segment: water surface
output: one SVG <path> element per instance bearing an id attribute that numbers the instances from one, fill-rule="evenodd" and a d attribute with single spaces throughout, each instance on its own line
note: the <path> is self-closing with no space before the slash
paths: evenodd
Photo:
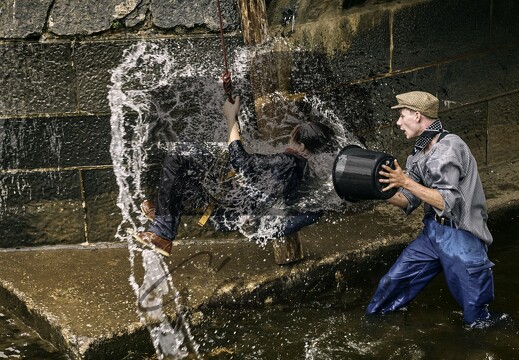
<path id="1" fill-rule="evenodd" d="M 48 342 L 41 339 L 36 332 L 16 318 L 8 313 L 0 306 L 0 359 L 15 359 L 46 360 L 64 360 L 69 358 L 61 354 Z"/>
<path id="2" fill-rule="evenodd" d="M 505 319 L 495 326 L 487 329 L 465 330 L 462 324 L 462 313 L 448 291 L 442 273 L 429 285 L 406 310 L 385 316 L 366 317 L 363 313 L 376 285 L 368 280 L 358 282 L 308 303 L 288 308 L 278 307 L 267 310 L 227 311 L 215 313 L 203 334 L 196 334 L 204 352 L 213 354 L 208 358 L 221 359 L 314 359 L 318 360 L 361 359 L 514 359 L 519 357 L 519 329 L 517 323 L 519 316 L 519 280 L 516 275 L 519 271 L 519 217 L 513 217 L 503 228 L 493 231 L 495 240 L 489 251 L 490 259 L 497 264 L 494 270 L 496 299 L 491 305 L 491 311 L 507 313 Z M 388 268 L 388 264 L 372 270 L 378 274 L 374 278 L 379 279 Z"/>

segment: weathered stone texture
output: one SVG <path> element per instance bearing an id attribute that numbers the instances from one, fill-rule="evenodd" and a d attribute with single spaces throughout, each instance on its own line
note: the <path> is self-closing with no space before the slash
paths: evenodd
<path id="1" fill-rule="evenodd" d="M 76 110 L 74 76 L 71 60 L 71 49 L 70 44 L 64 43 L 45 44 L 31 43 L 12 43 L 0 45 L 0 83 L 0 115 L 14 115 L 70 112 Z"/>
<path id="2" fill-rule="evenodd" d="M 97 112 L 107 112 L 110 110 L 107 97 L 108 93 L 108 86 L 110 85 L 111 71 L 120 64 L 123 52 L 126 48 L 130 47 L 132 43 L 128 42 L 106 42 L 94 43 L 88 42 L 77 44 L 74 49 L 74 60 L 76 68 L 76 72 L 78 92 L 78 106 L 81 111 L 96 113 Z"/>
<path id="3" fill-rule="evenodd" d="M 0 119 L 0 156 L 1 160 L 0 169 L 29 169 L 104 165 L 111 165 L 111 159 L 109 151 L 110 137 L 110 124 L 107 116 L 103 117 L 90 117 L 48 118 L 13 119 Z"/>
<path id="4" fill-rule="evenodd" d="M 290 46 L 286 46 L 286 51 L 291 53 L 293 57 L 293 77 L 298 80 L 294 87 L 294 91 L 307 91 L 308 86 L 321 87 L 333 84 L 345 83 L 382 73 L 386 73 L 389 69 L 390 44 L 389 21 L 390 12 L 385 10 L 351 14 L 340 10 L 332 15 L 327 13 L 318 14 L 315 9 L 308 9 L 309 14 L 298 8 L 294 32 L 287 36 Z M 282 9 L 276 2 L 277 7 L 268 9 L 274 17 L 268 20 L 272 23 Z M 280 31 L 279 26 L 274 28 L 271 32 L 276 33 Z"/>
<path id="5" fill-rule="evenodd" d="M 70 244 L 84 241 L 83 230 L 83 211 L 81 204 L 78 173 L 73 171 L 57 172 L 44 172 L 9 174 L 0 173 L 0 247 L 28 246 L 50 244 Z"/>
<path id="6" fill-rule="evenodd" d="M 515 42 L 519 39 L 519 28 L 518 24 L 519 18 L 519 1 L 492 1 L 492 34 L 493 42 L 499 44 Z"/>
<path id="7" fill-rule="evenodd" d="M 64 0 L 6 0 L 0 4 L 0 38 L 17 39 L 15 38 L 39 37 L 46 31 L 59 36 L 86 36 L 103 32 L 112 29 L 120 29 L 121 24 L 131 28 L 145 23 L 147 13 L 150 13 L 154 25 L 159 28 L 170 29 L 181 27 L 192 29 L 197 27 L 213 31 L 219 30 L 219 19 L 215 0 L 190 1 L 176 0 L 107 0 L 103 1 L 93 0 L 76 0 L 72 1 Z M 234 0 L 221 0 L 221 6 L 223 25 L 226 31 L 238 29 L 240 24 L 237 5 Z"/>
<path id="8" fill-rule="evenodd" d="M 490 97 L 511 91 L 519 88 L 519 53 L 516 48 L 506 48 L 453 62 L 440 66 L 439 71 L 439 77 L 440 97 L 442 101 L 449 101 L 443 105 L 455 106 L 478 101 Z"/>
<path id="9" fill-rule="evenodd" d="M 133 27 L 140 24 L 144 23 L 146 19 L 146 15 L 148 11 L 151 0 L 140 0 L 135 9 L 124 18 L 124 25 L 127 27 Z"/>
<path id="10" fill-rule="evenodd" d="M 268 7 L 268 11 L 269 25 L 272 27 L 282 24 L 283 20 L 284 10 L 289 9 L 296 10 L 296 24 L 312 22 L 318 21 L 324 17 L 328 18 L 339 14 L 343 15 L 345 13 L 342 8 L 341 1 L 333 0 L 323 0 L 321 1 L 305 0 L 294 1 L 290 0 L 278 0 L 276 1 L 270 1 Z"/>
<path id="11" fill-rule="evenodd" d="M 150 8 L 153 18 L 154 25 L 160 28 L 173 28 L 179 26 L 190 28 L 204 26 L 210 30 L 215 31 L 219 29 L 219 21 L 216 0 L 200 0 L 196 1 L 176 0 L 151 0 Z M 239 16 L 236 2 L 232 0 L 221 0 L 221 7 L 223 27 L 227 30 L 234 30 L 239 28 Z"/>
<path id="12" fill-rule="evenodd" d="M 489 101 L 488 136 L 488 161 L 489 165 L 519 160 L 519 110 L 518 106 L 519 102 L 519 93 L 515 93 Z"/>
<path id="13" fill-rule="evenodd" d="M 0 3 L 0 38 L 15 39 L 41 35 L 45 26 L 48 10 L 54 0 L 2 0 Z"/>
<path id="14" fill-rule="evenodd" d="M 49 31 L 57 35 L 89 35 L 110 29 L 114 20 L 122 19 L 134 11 L 141 0 L 106 0 L 102 1 L 92 0 L 55 0 L 52 10 L 49 17 L 48 26 Z"/>
<path id="15" fill-rule="evenodd" d="M 115 176 L 112 169 L 106 169 L 104 170 L 91 170 L 83 172 L 85 188 L 85 198 L 87 213 L 87 229 L 89 242 L 101 242 L 116 241 L 115 235 L 118 227 L 122 220 L 121 211 L 117 206 L 118 187 L 115 180 Z"/>
<path id="16" fill-rule="evenodd" d="M 394 13 L 393 28 L 394 49 L 393 54 L 393 69 L 397 70 L 417 67 L 469 53 L 474 51 L 488 48 L 491 42 L 490 31 L 490 0 L 461 0 L 459 1 L 433 1 L 415 6 L 406 7 Z"/>

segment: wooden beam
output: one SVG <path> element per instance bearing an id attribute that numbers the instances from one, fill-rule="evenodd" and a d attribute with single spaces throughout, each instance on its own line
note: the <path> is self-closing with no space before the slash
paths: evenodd
<path id="1" fill-rule="evenodd" d="M 283 265 L 293 263 L 302 260 L 304 256 L 302 243 L 297 233 L 294 234 L 284 237 L 277 239 L 272 240 L 275 262 L 279 265 Z"/>
<path id="2" fill-rule="evenodd" d="M 266 41 L 268 32 L 268 26 L 266 10 L 265 0 L 238 0 L 238 4 L 241 12 L 241 21 L 243 37 L 245 44 L 250 45 L 259 45 Z"/>

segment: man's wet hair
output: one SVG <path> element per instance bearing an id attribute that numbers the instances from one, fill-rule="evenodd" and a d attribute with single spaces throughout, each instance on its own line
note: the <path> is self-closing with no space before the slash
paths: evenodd
<path id="1" fill-rule="evenodd" d="M 314 153 L 330 152 L 335 150 L 336 144 L 335 132 L 328 126 L 322 123 L 312 121 L 308 121 L 297 125 L 291 132 L 291 140 L 296 143 L 302 143 L 309 152 Z"/>

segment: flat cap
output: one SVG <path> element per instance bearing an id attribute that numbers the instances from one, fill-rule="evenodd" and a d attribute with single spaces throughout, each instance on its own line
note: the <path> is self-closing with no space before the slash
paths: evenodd
<path id="1" fill-rule="evenodd" d="M 432 119 L 438 119 L 439 99 L 429 93 L 420 91 L 413 91 L 411 92 L 404 93 L 396 96 L 398 103 L 397 105 L 391 107 L 392 109 L 407 108 L 417 111 L 428 117 Z"/>

